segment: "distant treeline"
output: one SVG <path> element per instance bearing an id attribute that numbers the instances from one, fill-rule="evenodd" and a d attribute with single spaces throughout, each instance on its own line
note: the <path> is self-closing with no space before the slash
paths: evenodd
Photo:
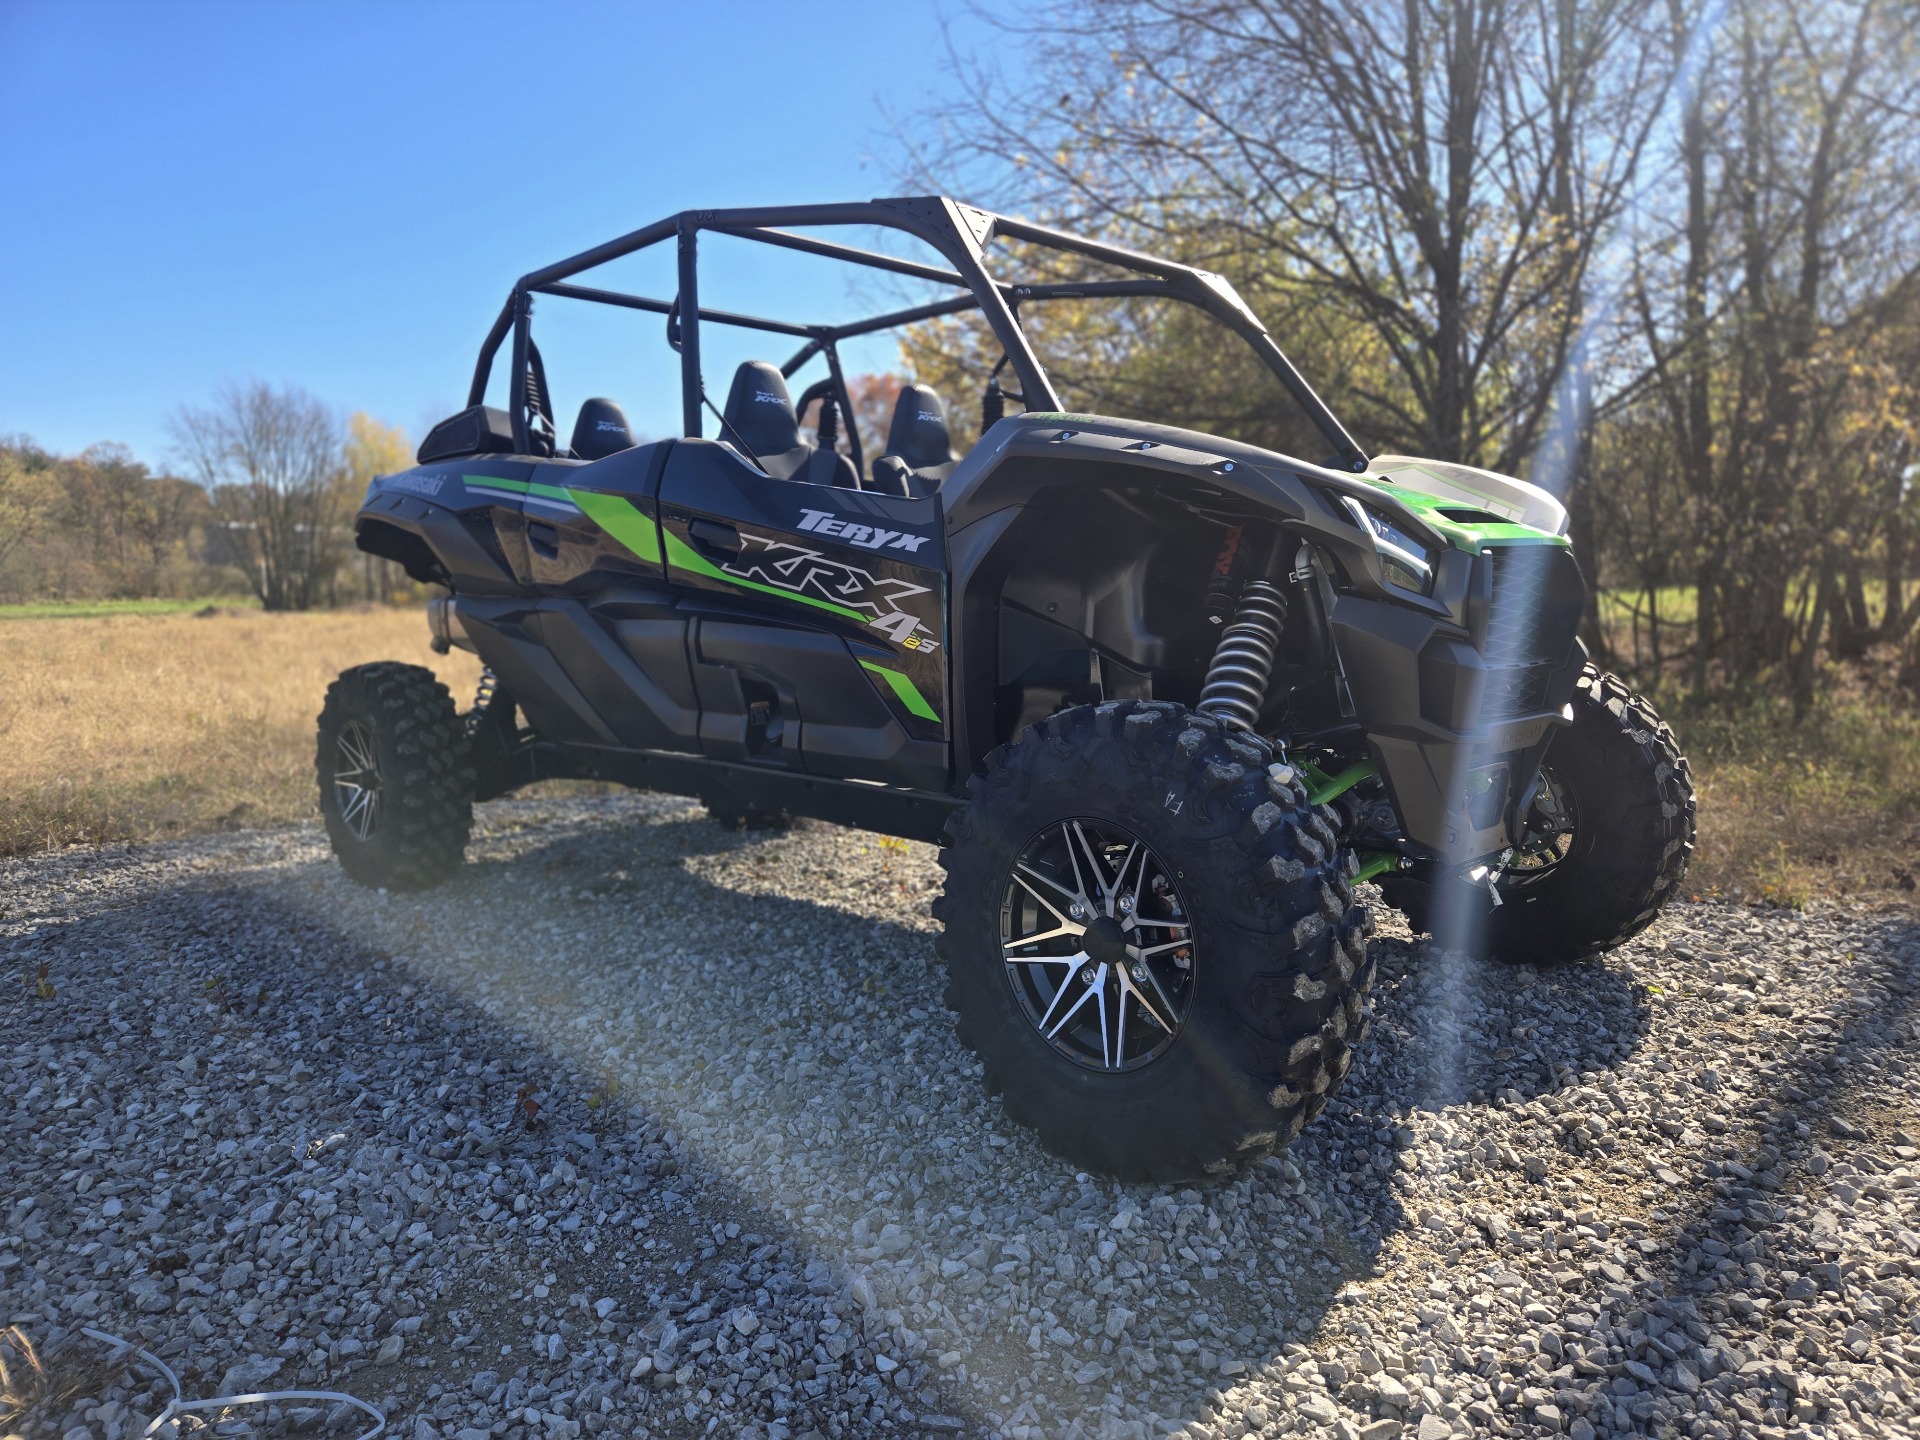
<path id="1" fill-rule="evenodd" d="M 23 437 L 0 439 L 0 602 L 251 595 L 268 609 L 282 610 L 407 598 L 417 591 L 397 565 L 359 553 L 352 544 L 351 517 L 372 476 L 409 467 L 412 449 L 403 433 L 360 413 L 343 422 L 302 390 L 257 384 L 228 388 L 206 407 L 183 407 L 173 422 L 183 475 L 154 472 L 122 445 L 100 443 L 75 456 L 56 456 Z"/>

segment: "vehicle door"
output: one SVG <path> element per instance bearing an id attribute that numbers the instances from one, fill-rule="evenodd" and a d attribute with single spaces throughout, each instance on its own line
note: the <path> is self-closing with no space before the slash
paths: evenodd
<path id="1" fill-rule="evenodd" d="M 712 758 L 925 789 L 945 789 L 947 781 L 946 561 L 937 499 L 910 499 L 771 478 L 716 441 L 676 442 L 658 489 L 665 564 L 688 618 L 688 652 L 699 702 L 701 751 Z"/>
<path id="2" fill-rule="evenodd" d="M 558 694 L 579 722 L 561 733 L 565 739 L 643 749 L 698 750 L 698 708 L 686 655 L 686 622 L 668 585 L 660 550 L 656 497 L 660 473 L 672 441 L 629 449 L 590 463 L 548 462 L 536 465 L 519 488 L 527 585 L 536 599 L 496 618 L 533 642 L 517 648 L 525 662 L 542 673 L 522 678 L 527 689 Z"/>

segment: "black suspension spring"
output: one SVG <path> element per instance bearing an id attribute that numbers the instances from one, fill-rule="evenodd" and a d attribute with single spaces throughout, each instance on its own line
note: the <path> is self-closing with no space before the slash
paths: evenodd
<path id="1" fill-rule="evenodd" d="M 476 733 L 481 725 L 486 722 L 497 690 L 497 677 L 490 667 L 483 667 L 477 688 L 474 705 L 464 717 L 466 733 L 470 736 Z"/>
<path id="2" fill-rule="evenodd" d="M 1208 671 L 1196 710 L 1236 722 L 1253 730 L 1265 700 L 1287 614 L 1285 596 L 1267 580 L 1253 580 L 1244 587 L 1232 621 L 1223 632 Z"/>

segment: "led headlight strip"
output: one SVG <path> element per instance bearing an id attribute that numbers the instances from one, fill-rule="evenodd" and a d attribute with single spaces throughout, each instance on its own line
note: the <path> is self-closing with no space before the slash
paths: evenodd
<path id="1" fill-rule="evenodd" d="M 1433 553 L 1389 520 L 1355 497 L 1342 495 L 1340 501 L 1355 521 L 1369 536 L 1382 561 L 1388 580 L 1397 585 L 1424 595 L 1431 592 L 1434 579 Z"/>

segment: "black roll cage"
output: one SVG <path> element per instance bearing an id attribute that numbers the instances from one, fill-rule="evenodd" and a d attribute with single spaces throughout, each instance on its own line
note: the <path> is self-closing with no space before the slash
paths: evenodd
<path id="1" fill-rule="evenodd" d="M 701 435 L 705 392 L 700 369 L 700 321 L 790 336 L 806 342 L 780 369 L 787 376 L 824 351 L 835 396 L 845 417 L 853 414 L 836 347 L 841 340 L 977 308 L 982 312 L 1020 382 L 1027 410 L 1060 411 L 1061 403 L 1019 324 L 1016 307 L 1025 302 L 1108 297 L 1162 297 L 1196 306 L 1238 334 L 1275 376 L 1353 471 L 1365 471 L 1369 458 L 1294 366 L 1232 286 L 1218 274 L 937 197 L 908 197 L 835 204 L 684 211 L 521 277 L 482 345 L 467 404 L 481 406 L 495 357 L 510 331 L 513 337 L 509 408 L 516 452 L 533 454 L 529 375 L 544 396 L 543 370 L 530 334 L 533 295 L 550 295 L 665 315 L 681 358 L 683 431 L 688 438 Z M 701 307 L 698 297 L 698 235 L 705 230 L 960 288 L 967 294 L 839 325 L 797 324 Z M 1019 240 L 1097 260 L 1134 273 L 1137 279 L 1020 285 L 995 280 L 986 269 L 984 249 L 996 237 Z M 572 276 L 670 239 L 677 240 L 679 294 L 664 301 L 568 283 Z M 880 226 L 914 235 L 948 260 L 951 270 L 773 227 Z M 848 425 L 855 469 L 864 469 L 856 427 Z M 697 318 L 694 325 L 679 324 L 683 309 Z"/>

